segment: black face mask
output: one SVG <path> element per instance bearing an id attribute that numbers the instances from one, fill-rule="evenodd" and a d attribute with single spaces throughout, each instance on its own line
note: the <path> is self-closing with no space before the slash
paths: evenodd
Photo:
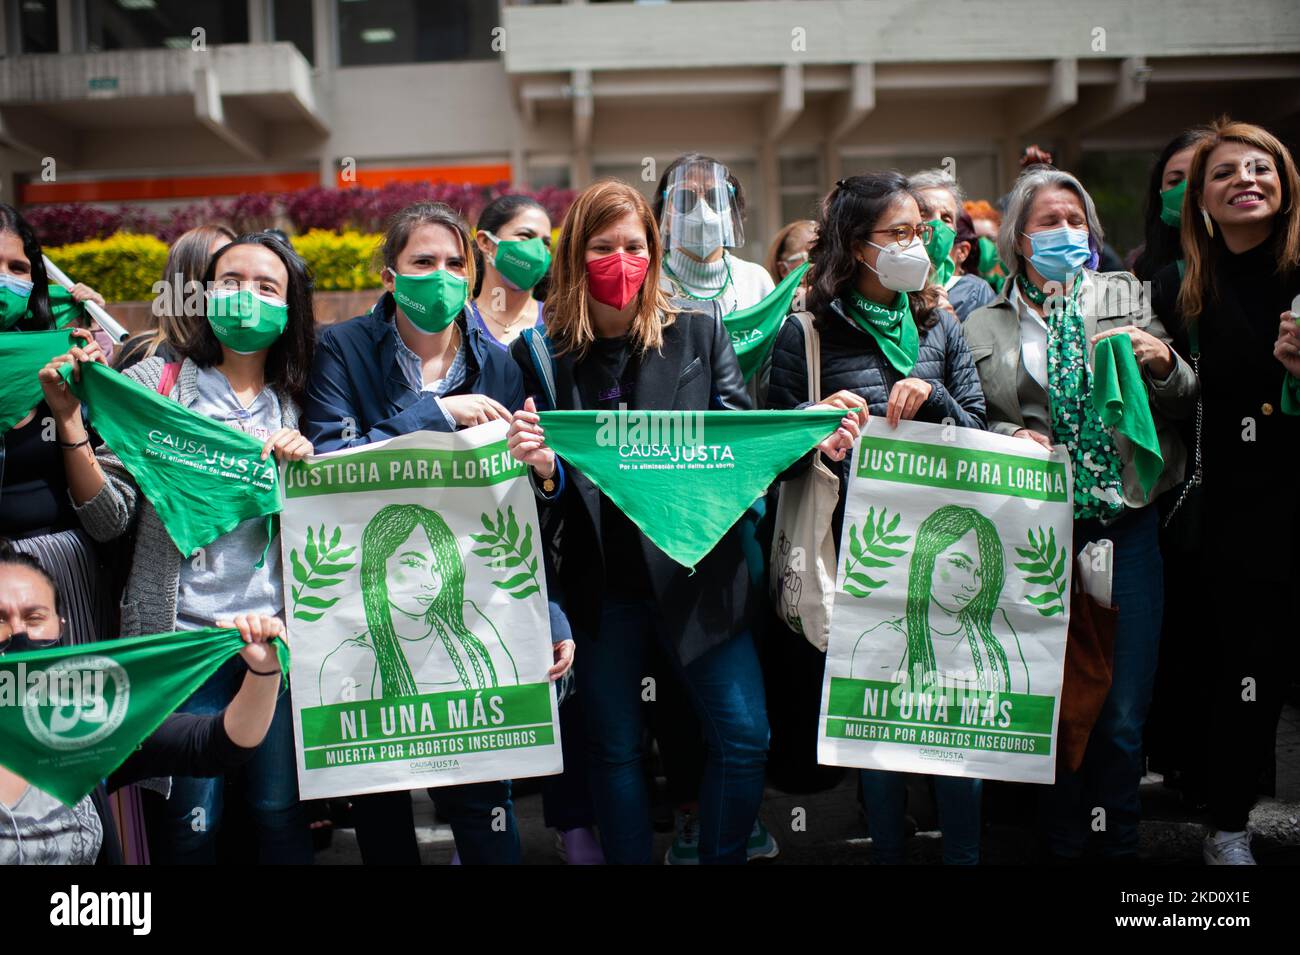
<path id="1" fill-rule="evenodd" d="M 8 638 L 0 637 L 0 655 L 40 650 L 51 649 L 61 644 L 62 636 L 33 638 L 25 631 L 11 634 Z"/>

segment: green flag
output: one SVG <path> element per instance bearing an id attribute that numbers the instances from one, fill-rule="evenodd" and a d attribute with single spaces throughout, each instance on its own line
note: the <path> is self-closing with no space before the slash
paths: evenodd
<path id="1" fill-rule="evenodd" d="M 262 442 L 227 425 L 195 412 L 98 363 L 81 365 L 81 382 L 73 382 L 70 365 L 62 370 L 64 378 L 89 408 L 92 426 L 117 455 L 152 505 L 181 553 L 188 556 L 252 517 L 268 517 L 281 511 L 277 464 L 273 457 L 261 461 Z"/>
<path id="2" fill-rule="evenodd" d="M 1093 404 L 1105 427 L 1115 428 L 1136 446 L 1135 462 L 1141 486 L 1148 497 L 1163 471 L 1163 458 L 1150 409 L 1147 391 L 1128 335 L 1112 335 L 1100 340 L 1095 348 L 1092 395 Z"/>
<path id="3" fill-rule="evenodd" d="M 98 783 L 117 769 L 156 728 L 225 662 L 245 645 L 236 629 L 206 629 L 132 637 L 75 646 L 0 655 L 0 764 L 70 806 L 93 790 Z M 288 672 L 288 649 L 281 640 L 276 645 L 283 672 Z"/>
<path id="4" fill-rule="evenodd" d="M 48 289 L 49 307 L 51 316 L 56 327 L 60 329 L 80 323 L 86 312 L 84 303 L 75 300 L 69 290 L 60 285 L 51 284 Z"/>
<path id="5" fill-rule="evenodd" d="M 66 330 L 55 330 L 39 332 L 0 332 L 0 433 L 6 432 L 36 407 L 43 395 L 37 373 L 52 359 L 69 351 L 74 341 Z"/>
<path id="6" fill-rule="evenodd" d="M 834 431 L 845 413 L 839 409 L 807 411 L 553 411 L 540 414 L 548 446 L 600 488 L 663 552 L 685 567 L 694 567 L 718 542 L 779 473 Z"/>
<path id="7" fill-rule="evenodd" d="M 744 378 L 748 382 L 761 367 L 773 347 L 777 331 L 788 314 L 796 290 L 810 263 L 804 262 L 785 277 L 763 300 L 751 307 L 734 311 L 724 317 L 724 323 L 730 335 Z"/>

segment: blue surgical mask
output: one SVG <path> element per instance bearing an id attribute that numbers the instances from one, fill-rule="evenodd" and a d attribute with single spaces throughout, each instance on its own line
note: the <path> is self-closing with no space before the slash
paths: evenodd
<path id="1" fill-rule="evenodd" d="M 1054 229 L 1025 234 L 1030 239 L 1032 251 L 1029 261 L 1040 274 L 1049 281 L 1063 282 L 1073 276 L 1092 260 L 1093 254 L 1089 244 L 1089 232 L 1084 230 L 1062 227 Z"/>

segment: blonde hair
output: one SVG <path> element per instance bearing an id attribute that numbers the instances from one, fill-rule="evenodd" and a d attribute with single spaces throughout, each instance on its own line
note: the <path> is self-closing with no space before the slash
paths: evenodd
<path id="1" fill-rule="evenodd" d="M 596 337 L 587 302 L 586 250 L 590 239 L 630 213 L 636 214 L 645 230 L 649 263 L 629 333 L 637 351 L 659 350 L 663 343 L 663 329 L 674 321 L 677 310 L 672 306 L 668 295 L 660 286 L 662 252 L 660 235 L 650 205 L 635 188 L 617 179 L 605 179 L 592 184 L 577 197 L 567 212 L 560 230 L 552 263 L 550 290 L 544 308 L 547 330 L 558 354 L 573 352 L 582 357 Z"/>
<path id="2" fill-rule="evenodd" d="M 1300 188 L 1300 180 L 1294 160 L 1284 144 L 1262 127 L 1232 120 L 1225 116 L 1209 124 L 1207 136 L 1198 144 L 1189 169 L 1181 219 L 1180 241 L 1186 265 L 1177 300 L 1185 324 L 1196 321 L 1215 296 L 1213 273 L 1215 260 L 1221 255 L 1222 237 L 1216 242 L 1205 227 L 1203 210 L 1204 180 L 1210 154 L 1222 143 L 1235 142 L 1255 147 L 1270 154 L 1277 165 L 1282 191 L 1282 204 L 1278 215 L 1286 218 L 1284 226 L 1278 231 L 1275 250 L 1278 273 L 1287 274 L 1300 267 L 1300 216 L 1296 208 L 1296 196 Z"/>
<path id="3" fill-rule="evenodd" d="M 224 225 L 209 224 L 190 229 L 177 238 L 169 248 L 162 279 L 169 284 L 179 279 L 181 283 L 181 296 L 187 295 L 190 282 L 202 283 L 212 256 L 210 248 L 219 237 L 233 243 L 237 235 Z M 178 350 L 188 339 L 196 322 L 205 320 L 199 315 L 173 314 L 174 292 L 159 296 L 157 303 L 157 328 L 149 338 L 143 357 L 153 357 L 163 344 Z"/>

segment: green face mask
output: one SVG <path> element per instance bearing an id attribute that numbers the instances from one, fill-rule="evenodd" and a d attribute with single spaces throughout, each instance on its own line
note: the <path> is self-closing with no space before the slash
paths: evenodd
<path id="1" fill-rule="evenodd" d="M 33 286 L 33 282 L 8 275 L 0 275 L 0 331 L 12 329 L 27 313 L 29 299 Z"/>
<path id="2" fill-rule="evenodd" d="M 490 231 L 483 230 L 484 234 L 496 243 L 493 265 L 505 280 L 516 290 L 525 290 L 533 288 L 545 275 L 551 262 L 551 253 L 539 236 L 524 240 L 502 240 Z"/>
<path id="3" fill-rule="evenodd" d="M 933 231 L 930 239 L 926 244 L 926 250 L 935 271 L 934 281 L 941 286 L 945 285 L 955 271 L 955 264 L 950 257 L 956 234 L 954 228 L 937 219 L 928 222 Z"/>
<path id="4" fill-rule="evenodd" d="M 444 269 L 422 275 L 402 275 L 393 271 L 395 281 L 394 298 L 408 320 L 420 331 L 431 334 L 443 331 L 464 308 L 468 294 L 468 284 L 466 280 Z"/>
<path id="5" fill-rule="evenodd" d="M 241 354 L 250 354 L 270 347 L 283 334 L 289 317 L 287 304 L 275 299 L 259 295 L 247 289 L 235 290 L 220 289 L 208 293 L 207 317 L 216 337 L 234 352 Z"/>
<path id="6" fill-rule="evenodd" d="M 1188 180 L 1184 180 L 1177 185 L 1161 192 L 1161 205 L 1160 218 L 1163 223 L 1174 228 L 1179 228 L 1181 224 L 1181 211 Z"/>

